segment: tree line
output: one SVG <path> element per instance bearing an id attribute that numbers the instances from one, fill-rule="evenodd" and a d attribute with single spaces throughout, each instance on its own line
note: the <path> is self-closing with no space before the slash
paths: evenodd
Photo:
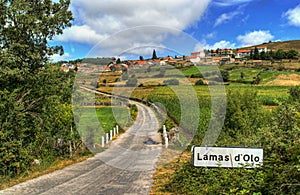
<path id="1" fill-rule="evenodd" d="M 265 52 L 267 51 L 263 51 L 259 52 L 258 48 L 256 46 L 254 50 L 251 50 L 249 58 L 255 60 L 275 60 L 290 59 L 290 60 L 294 59 L 298 59 L 299 55 L 299 52 L 295 50 L 291 49 L 292 50 L 285 51 L 282 49 L 280 49 L 275 52 L 272 51 L 272 50 Z"/>

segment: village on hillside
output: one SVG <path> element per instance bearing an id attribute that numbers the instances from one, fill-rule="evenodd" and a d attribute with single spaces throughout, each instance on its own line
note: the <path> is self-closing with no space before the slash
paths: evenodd
<path id="1" fill-rule="evenodd" d="M 294 50 L 284 51 L 280 49 L 274 52 L 266 46 L 261 46 L 244 49 L 238 49 L 224 48 L 213 50 L 207 50 L 192 52 L 187 56 L 173 56 L 157 57 L 154 49 L 152 58 L 145 59 L 141 55 L 138 60 L 127 60 L 121 61 L 120 59 L 112 58 L 110 60 L 107 64 L 75 63 L 63 63 L 61 68 L 65 71 L 74 70 L 78 68 L 81 72 L 89 73 L 93 72 L 106 71 L 113 71 L 134 69 L 136 68 L 148 66 L 158 65 L 162 66 L 169 65 L 177 67 L 195 66 L 208 65 L 216 65 L 237 64 L 237 65 L 242 63 L 246 64 L 259 65 L 270 65 L 276 60 L 288 59 L 290 61 L 299 62 L 299 55 L 298 51 Z"/>

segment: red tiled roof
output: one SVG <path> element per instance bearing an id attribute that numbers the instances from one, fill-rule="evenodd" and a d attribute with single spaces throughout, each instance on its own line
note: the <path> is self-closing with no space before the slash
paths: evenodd
<path id="1" fill-rule="evenodd" d="M 193 52 L 191 53 L 194 57 L 194 55 L 200 55 L 202 53 L 200 52 Z"/>
<path id="2" fill-rule="evenodd" d="M 241 53 L 247 53 L 252 51 L 250 50 L 239 50 L 236 52 Z"/>
<path id="3" fill-rule="evenodd" d="M 191 59 L 195 59 L 199 57 L 197 56 L 189 56 L 186 58 Z"/>

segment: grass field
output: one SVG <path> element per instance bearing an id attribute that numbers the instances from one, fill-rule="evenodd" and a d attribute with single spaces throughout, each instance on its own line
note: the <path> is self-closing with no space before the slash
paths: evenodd
<path id="1" fill-rule="evenodd" d="M 113 107 L 82 107 L 80 110 L 80 119 L 77 127 L 79 132 L 84 139 L 86 139 L 89 134 L 89 133 L 93 133 L 94 141 L 96 143 L 101 143 L 101 137 L 107 133 L 114 128 L 117 124 L 121 127 L 126 127 L 130 125 L 132 123 L 129 110 L 127 107 L 121 107 L 115 106 Z"/>

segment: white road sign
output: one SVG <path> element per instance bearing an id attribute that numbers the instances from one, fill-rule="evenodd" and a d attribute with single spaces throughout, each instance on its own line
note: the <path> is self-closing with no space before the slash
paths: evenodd
<path id="1" fill-rule="evenodd" d="M 193 146 L 193 152 L 192 156 L 193 160 L 193 165 L 196 167 L 238 167 L 253 168 L 262 166 L 263 162 L 263 149 L 259 148 L 248 148 L 226 147 L 203 147 Z"/>

